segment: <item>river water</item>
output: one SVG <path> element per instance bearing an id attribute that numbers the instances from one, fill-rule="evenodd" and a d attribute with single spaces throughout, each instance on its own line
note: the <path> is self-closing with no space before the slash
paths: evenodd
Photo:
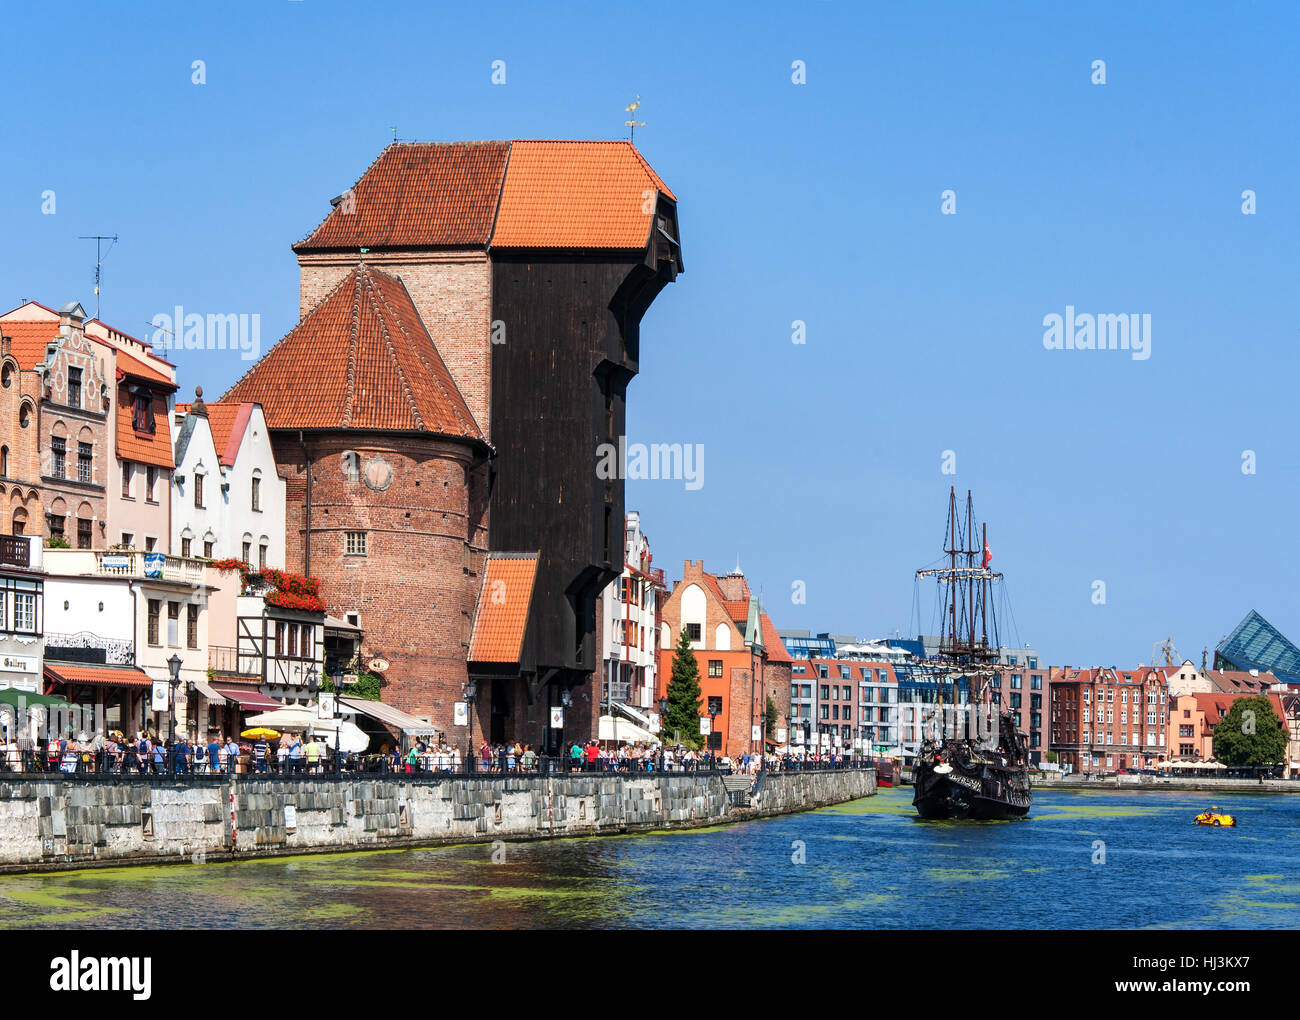
<path id="1" fill-rule="evenodd" d="M 1215 803 L 1238 817 L 1238 829 L 1193 827 L 1191 817 L 1211 803 L 1207 794 L 1037 791 L 1029 819 L 1006 823 L 920 822 L 911 808 L 909 787 L 835 807 L 716 828 L 628 836 L 314 856 L 242 862 L 91 870 L 36 876 L 0 876 L 0 926 L 58 928 L 567 928 L 754 927 L 829 928 L 1300 928 L 1300 795 L 1220 796 Z"/>

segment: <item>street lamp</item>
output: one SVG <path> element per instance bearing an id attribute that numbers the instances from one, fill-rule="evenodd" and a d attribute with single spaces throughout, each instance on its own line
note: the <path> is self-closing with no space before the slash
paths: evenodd
<path id="1" fill-rule="evenodd" d="M 664 739 L 666 735 L 666 718 L 668 706 L 668 701 L 667 697 L 662 697 L 658 699 L 658 704 L 660 712 L 660 721 L 659 734 L 660 738 L 659 767 L 661 773 L 663 772 L 664 752 Z"/>
<path id="2" fill-rule="evenodd" d="M 182 661 L 178 655 L 174 653 L 167 661 L 170 676 L 169 683 L 169 727 L 168 734 L 171 745 L 171 752 L 173 756 L 173 762 L 171 771 L 175 771 L 174 759 L 175 751 L 175 708 L 176 692 L 180 682 L 179 677 Z"/>
<path id="3" fill-rule="evenodd" d="M 464 692 L 467 704 L 468 720 L 468 741 L 465 761 L 467 773 L 475 771 L 475 757 L 473 743 L 474 707 L 477 695 L 477 682 L 473 679 L 469 679 L 465 685 Z"/>

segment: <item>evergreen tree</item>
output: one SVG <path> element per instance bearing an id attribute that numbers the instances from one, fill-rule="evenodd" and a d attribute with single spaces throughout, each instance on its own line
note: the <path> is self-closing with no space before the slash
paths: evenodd
<path id="1" fill-rule="evenodd" d="M 661 737 L 666 743 L 679 741 L 682 745 L 697 749 L 702 742 L 699 727 L 702 698 L 698 666 L 687 630 L 683 627 L 675 650 L 669 682 L 666 689 L 667 707 L 666 715 L 661 722 Z"/>
<path id="2" fill-rule="evenodd" d="M 1214 757 L 1223 764 L 1232 767 L 1273 765 L 1285 761 L 1288 741 L 1288 730 L 1274 710 L 1268 698 L 1263 695 L 1236 698 L 1226 714 L 1214 727 L 1213 742 Z"/>
<path id="3" fill-rule="evenodd" d="M 775 739 L 776 732 L 779 720 L 779 713 L 776 705 L 771 695 L 768 695 L 766 706 L 766 736 L 770 739 Z"/>

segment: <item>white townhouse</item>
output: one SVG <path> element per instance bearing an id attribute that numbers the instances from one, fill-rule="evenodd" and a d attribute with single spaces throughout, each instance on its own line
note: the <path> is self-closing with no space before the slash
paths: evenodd
<path id="1" fill-rule="evenodd" d="M 662 571 L 652 568 L 648 540 L 642 531 L 638 511 L 628 511 L 625 522 L 624 565 L 621 577 L 612 582 L 603 592 L 598 602 L 601 619 L 602 678 L 604 687 L 603 712 L 618 711 L 644 727 L 649 724 L 655 689 L 656 639 L 656 619 L 658 594 L 664 591 Z"/>
<path id="2" fill-rule="evenodd" d="M 176 405 L 172 426 L 175 466 L 172 489 L 172 551 L 182 556 L 243 560 L 255 569 L 285 567 L 285 481 L 278 475 L 261 405 L 249 402 L 218 402 L 204 404 L 201 387 L 197 387 L 194 403 Z"/>

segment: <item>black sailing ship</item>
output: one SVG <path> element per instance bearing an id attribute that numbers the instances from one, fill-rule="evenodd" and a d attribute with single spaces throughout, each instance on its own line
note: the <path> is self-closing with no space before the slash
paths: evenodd
<path id="1" fill-rule="evenodd" d="M 1003 576 L 989 569 L 991 558 L 986 525 L 981 528 L 982 548 L 975 548 L 975 524 L 969 491 L 964 522 L 958 517 L 955 488 L 951 492 L 944 567 L 917 570 L 917 578 L 935 577 L 943 593 L 943 618 L 938 655 L 918 665 L 937 680 L 938 701 L 927 723 L 913 772 L 914 805 L 921 818 L 1001 820 L 1026 816 L 1031 806 L 1027 739 L 1015 726 L 1012 715 L 991 696 L 990 681 L 999 671 L 997 623 L 991 589 Z M 970 699 L 964 706 L 959 701 L 960 680 L 966 679 Z"/>

